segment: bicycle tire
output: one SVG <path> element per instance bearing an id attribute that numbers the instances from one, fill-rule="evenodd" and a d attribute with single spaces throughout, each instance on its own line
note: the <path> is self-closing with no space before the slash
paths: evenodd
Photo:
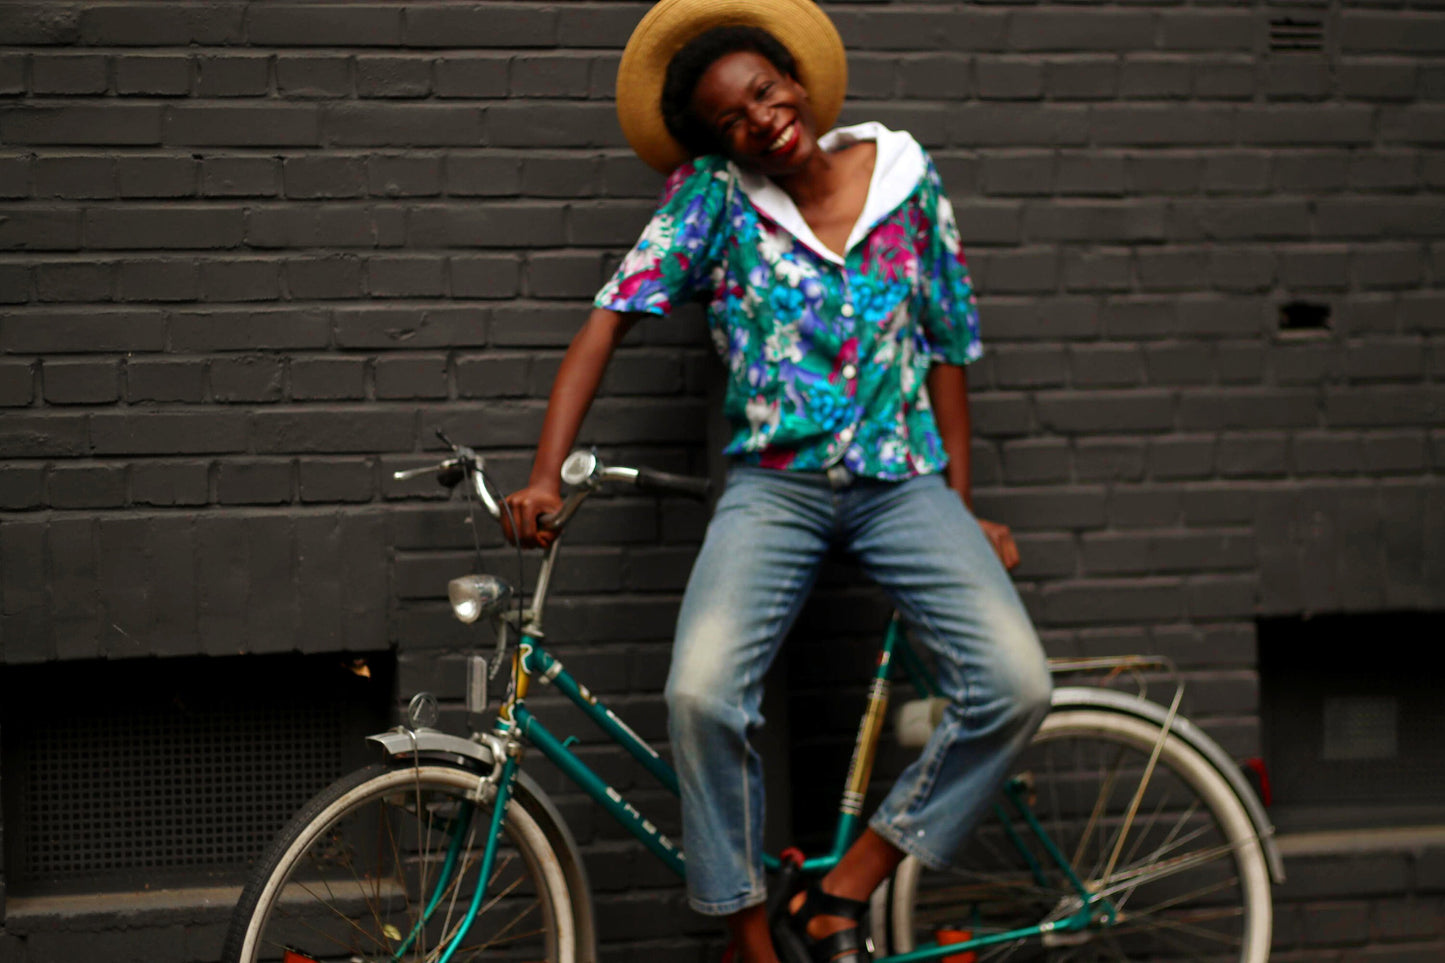
<path id="1" fill-rule="evenodd" d="M 1099 922 L 1078 933 L 1040 936 L 977 948 L 971 961 L 1175 960 L 1192 959 L 1263 963 L 1269 954 L 1272 919 L 1269 872 L 1248 812 L 1226 780 L 1201 754 L 1173 734 L 1164 740 L 1138 809 L 1120 845 L 1119 833 L 1162 731 L 1157 725 L 1122 713 L 1093 709 L 1061 709 L 1050 714 L 1013 770 L 1031 782 L 1030 807 L 1089 891 L 1105 891 L 1120 907 L 1116 923 Z M 888 896 L 890 949 L 898 954 L 952 935 L 1001 933 L 1064 916 L 1081 904 L 1074 890 L 1012 807 L 1003 801 L 981 825 L 947 872 L 931 871 L 910 855 L 893 875 Z"/>
<path id="2" fill-rule="evenodd" d="M 262 963 L 283 958 L 316 961 L 379 960 L 436 961 L 456 931 L 474 892 L 492 807 L 472 798 L 481 783 L 478 773 L 456 765 L 424 761 L 417 766 L 374 765 L 350 774 L 320 792 L 287 824 L 254 869 L 233 914 L 221 956 L 225 963 Z M 578 939 L 565 859 L 548 842 L 540 807 L 523 792 L 510 797 L 503 822 L 503 839 L 481 908 L 452 961 L 517 960 L 576 963 Z M 448 884 L 437 890 L 448 848 L 456 850 Z M 435 907 L 422 926 L 417 923 L 435 897 Z"/>

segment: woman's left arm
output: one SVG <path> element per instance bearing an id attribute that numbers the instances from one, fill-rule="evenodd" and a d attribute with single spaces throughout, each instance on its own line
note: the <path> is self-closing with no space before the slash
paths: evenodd
<path id="1" fill-rule="evenodd" d="M 973 507 L 971 485 L 971 422 L 968 402 L 966 369 L 960 365 L 936 362 L 930 367 L 927 379 L 929 398 L 942 443 L 949 460 L 946 470 L 946 482 L 959 496 L 972 513 Z M 1020 555 L 1011 531 L 1006 525 L 977 518 L 978 523 L 1007 570 L 1019 564 Z"/>

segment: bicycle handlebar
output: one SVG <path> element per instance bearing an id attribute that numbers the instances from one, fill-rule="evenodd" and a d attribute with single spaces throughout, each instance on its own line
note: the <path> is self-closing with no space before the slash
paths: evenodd
<path id="1" fill-rule="evenodd" d="M 590 468 L 583 477 L 575 479 L 577 487 L 564 501 L 562 508 L 556 512 L 538 516 L 539 526 L 554 530 L 561 529 L 593 491 L 608 483 L 630 484 L 644 491 L 678 494 L 698 499 L 706 498 L 712 487 L 709 479 L 679 475 L 644 467 L 636 468 L 602 465 L 595 455 L 584 452 L 574 452 L 573 458 L 580 455 L 591 460 L 583 462 Z M 493 518 L 501 518 L 502 508 L 492 496 L 486 483 L 483 457 L 468 447 L 451 444 L 455 455 L 434 465 L 392 472 L 397 481 L 412 479 L 428 473 L 436 473 L 442 484 L 452 488 L 466 477 L 470 477 L 473 488 Z"/>
<path id="2" fill-rule="evenodd" d="M 711 482 L 707 479 L 673 474 L 646 468 L 637 469 L 636 485 L 641 489 L 659 492 L 680 494 L 698 499 L 706 498 L 711 490 Z"/>
<path id="3" fill-rule="evenodd" d="M 398 481 L 409 480 L 427 474 L 435 472 L 440 476 L 444 472 L 459 466 L 458 459 L 449 459 L 438 464 L 393 472 L 393 479 Z"/>
<path id="4" fill-rule="evenodd" d="M 591 470 L 579 483 L 578 488 L 567 496 L 558 512 L 538 516 L 538 526 L 553 530 L 561 530 L 589 495 L 604 484 L 610 483 L 629 484 L 645 491 L 679 494 L 698 499 L 706 498 L 711 488 L 711 482 L 706 479 L 673 474 L 652 469 L 601 465 L 593 453 L 590 457 Z M 575 454 L 589 455 L 584 452 Z"/>

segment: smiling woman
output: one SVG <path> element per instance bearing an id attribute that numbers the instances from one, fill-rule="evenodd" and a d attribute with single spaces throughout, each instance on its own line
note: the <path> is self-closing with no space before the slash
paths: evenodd
<path id="1" fill-rule="evenodd" d="M 792 197 L 814 233 L 832 251 L 841 253 L 866 201 L 876 157 L 875 145 L 866 139 L 842 144 L 820 156 L 817 125 L 807 92 L 790 71 L 785 60 L 743 47 L 716 56 L 696 80 L 684 114 L 686 134 L 714 147 L 705 153 L 721 153 L 731 158 L 743 169 L 769 178 Z M 698 45 L 713 46 L 716 33 L 724 42 L 732 31 L 726 28 L 705 35 L 678 55 L 680 59 Z M 749 43 L 746 34 L 735 42 Z"/>
<path id="2" fill-rule="evenodd" d="M 964 366 L 982 355 L 973 291 L 952 210 L 931 159 L 910 135 L 870 123 L 829 130 L 840 105 L 841 41 L 809 0 L 663 0 L 637 28 L 619 71 L 619 117 L 640 157 L 671 173 L 651 223 L 594 300 L 594 311 L 569 348 L 555 381 L 529 485 L 509 498 L 521 543 L 547 545 L 552 538 L 536 519 L 560 506 L 558 474 L 617 343 L 640 314 L 668 314 L 684 300 L 705 300 L 710 331 L 728 372 L 723 408 L 733 430 L 725 451 L 733 465 L 683 598 L 666 695 L 681 792 L 689 895 L 697 911 L 726 917 L 745 963 L 771 963 L 784 943 L 793 959 L 860 963 L 869 957 L 856 923 L 868 895 L 907 853 L 937 868 L 958 848 L 1048 707 L 1050 679 L 1037 638 L 1006 572 L 1019 558 L 1007 527 L 977 520 L 970 512 L 969 421 Z M 840 861 L 792 903 L 770 935 L 760 849 L 764 806 L 760 762 L 747 737 L 761 722 L 761 680 L 809 592 L 825 555 L 834 548 L 854 554 L 892 597 L 913 637 L 935 650 L 948 703 L 943 722 Z"/>
<path id="3" fill-rule="evenodd" d="M 816 124 L 804 89 L 790 73 L 759 53 L 745 49 L 732 51 L 715 59 L 693 87 L 690 112 L 699 127 L 711 133 L 718 152 L 728 154 L 754 170 L 774 177 L 804 168 L 817 144 Z"/>

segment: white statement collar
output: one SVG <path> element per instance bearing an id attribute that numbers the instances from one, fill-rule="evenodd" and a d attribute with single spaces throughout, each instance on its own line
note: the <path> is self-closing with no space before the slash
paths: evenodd
<path id="1" fill-rule="evenodd" d="M 738 178 L 738 184 L 756 208 L 826 260 L 842 266 L 849 250 L 866 237 L 873 226 L 889 214 L 911 194 L 926 171 L 923 150 L 908 132 L 890 130 L 877 122 L 869 122 L 831 130 L 819 139 L 819 146 L 826 150 L 836 150 L 853 143 L 871 140 L 877 143 L 877 154 L 864 208 L 851 232 L 842 257 L 818 240 L 789 195 L 765 176 L 745 171 L 730 162 L 729 166 Z"/>

